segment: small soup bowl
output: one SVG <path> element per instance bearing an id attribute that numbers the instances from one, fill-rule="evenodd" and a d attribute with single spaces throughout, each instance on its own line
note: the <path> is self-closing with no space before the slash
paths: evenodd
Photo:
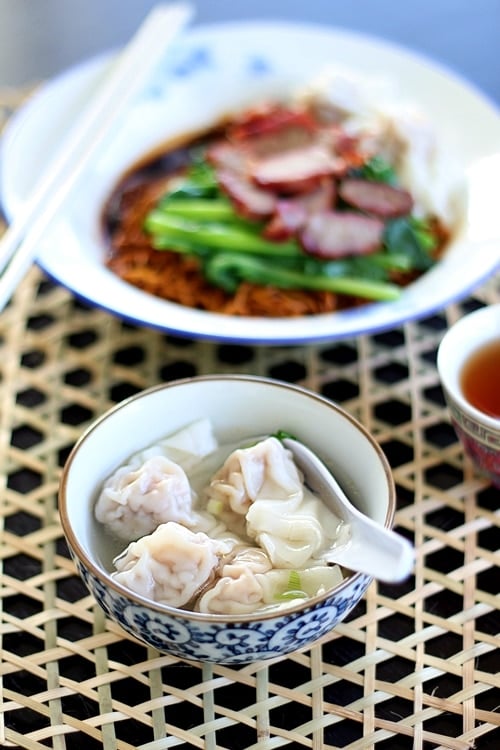
<path id="1" fill-rule="evenodd" d="M 290 608 L 242 615 L 205 614 L 158 604 L 127 589 L 113 578 L 108 539 L 94 516 L 94 505 L 103 481 L 131 455 L 201 418 L 209 418 L 219 444 L 234 443 L 250 436 L 272 434 L 284 429 L 309 445 L 329 466 L 359 509 L 380 524 L 388 527 L 392 526 L 395 510 L 395 487 L 388 463 L 381 449 L 361 424 L 331 401 L 299 386 L 259 377 L 231 375 L 213 375 L 180 380 L 151 388 L 120 403 L 95 421 L 79 439 L 65 465 L 60 486 L 59 503 L 62 526 L 77 569 L 92 594 L 108 616 L 117 622 L 132 636 L 162 652 L 189 660 L 230 664 L 246 663 L 277 657 L 309 646 L 326 635 L 349 614 L 364 594 L 372 579 L 366 574 L 348 572 L 337 586 Z"/>
<path id="2" fill-rule="evenodd" d="M 461 318 L 447 331 L 440 344 L 438 351 L 437 364 L 444 394 L 455 430 L 463 445 L 478 471 L 485 476 L 495 485 L 500 487 L 500 419 L 477 408 L 466 396 L 463 385 L 463 372 L 467 364 L 476 353 L 491 342 L 500 342 L 500 304 L 494 304 L 479 309 Z M 500 369 L 497 378 L 496 389 L 500 388 Z"/>

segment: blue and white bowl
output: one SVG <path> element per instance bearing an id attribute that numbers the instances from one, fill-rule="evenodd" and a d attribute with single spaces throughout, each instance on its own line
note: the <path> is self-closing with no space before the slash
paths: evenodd
<path id="1" fill-rule="evenodd" d="M 60 515 L 65 536 L 80 575 L 106 614 L 134 637 L 162 652 L 190 660 L 230 664 L 248 663 L 284 655 L 309 646 L 327 634 L 348 615 L 364 594 L 371 581 L 369 575 L 351 573 L 336 587 L 299 605 L 283 610 L 235 616 L 196 613 L 158 604 L 130 591 L 111 577 L 108 545 L 94 517 L 93 508 L 99 488 L 104 479 L 131 455 L 182 427 L 203 417 L 210 418 L 219 443 L 231 443 L 250 436 L 286 430 L 308 444 L 330 467 L 361 511 L 386 527 L 392 526 L 395 509 L 395 487 L 387 460 L 376 442 L 352 416 L 327 399 L 301 387 L 274 380 L 251 376 L 215 375 L 181 380 L 151 388 L 120 403 L 101 417 L 81 436 L 64 467 L 59 496 Z"/>

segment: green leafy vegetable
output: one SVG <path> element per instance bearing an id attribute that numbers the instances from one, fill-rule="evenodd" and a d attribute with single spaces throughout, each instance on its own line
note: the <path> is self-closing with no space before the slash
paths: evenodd
<path id="1" fill-rule="evenodd" d="M 209 199 L 200 197 L 181 197 L 176 195 L 175 199 L 171 198 L 160 206 L 161 209 L 166 210 L 169 215 L 176 216 L 187 220 L 204 221 L 231 221 L 235 219 L 234 210 L 229 201 L 218 198 Z"/>
<path id="2" fill-rule="evenodd" d="M 272 255 L 277 257 L 290 256 L 296 257 L 301 255 L 301 250 L 296 242 L 277 243 L 267 240 L 249 229 L 223 223 L 197 222 L 185 220 L 159 209 L 155 209 L 147 215 L 145 222 L 145 229 L 157 238 L 167 238 L 171 240 L 183 240 L 197 246 L 203 245 L 208 248 Z"/>
<path id="3" fill-rule="evenodd" d="M 392 185 L 397 185 L 397 178 L 393 167 L 380 156 L 374 156 L 365 163 L 356 173 L 359 177 L 376 182 L 380 182 Z"/>
<path id="4" fill-rule="evenodd" d="M 228 253 L 217 253 L 206 259 L 204 270 L 208 280 L 230 293 L 234 293 L 242 279 L 257 284 L 270 284 L 280 288 L 318 290 L 327 291 L 375 300 L 393 300 L 399 298 L 400 288 L 394 284 L 353 276 L 332 276 L 320 273 L 313 274 L 282 267 L 253 256 L 226 252 Z"/>
<path id="5" fill-rule="evenodd" d="M 294 439 L 296 439 L 296 436 L 289 432 L 285 430 L 280 429 L 271 435 L 271 436 L 276 438 L 281 441 L 287 438 Z"/>
<path id="6" fill-rule="evenodd" d="M 384 234 L 384 245 L 389 255 L 394 253 L 406 255 L 411 268 L 423 271 L 431 267 L 434 262 L 431 253 L 436 248 L 436 240 L 425 222 L 418 220 L 413 217 L 403 217 L 387 222 Z"/>
<path id="7" fill-rule="evenodd" d="M 216 198 L 219 194 L 219 187 L 214 169 L 204 159 L 201 152 L 194 150 L 191 156 L 192 161 L 181 183 L 175 188 L 164 196 L 159 203 L 159 207 L 166 207 L 178 200 L 201 198 Z"/>

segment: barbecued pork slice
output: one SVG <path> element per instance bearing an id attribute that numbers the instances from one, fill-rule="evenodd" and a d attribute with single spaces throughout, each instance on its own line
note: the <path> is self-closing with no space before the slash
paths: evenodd
<path id="1" fill-rule="evenodd" d="M 399 217 L 409 214 L 413 207 L 413 199 L 408 191 L 385 183 L 375 182 L 364 179 L 352 178 L 346 178 L 340 182 L 338 191 L 341 198 L 350 205 L 358 209 L 385 219 Z"/>
<path id="2" fill-rule="evenodd" d="M 266 226 L 263 232 L 266 237 L 278 241 L 283 241 L 297 234 L 305 225 L 309 217 L 316 213 L 334 208 L 336 189 L 335 182 L 328 178 L 323 180 L 315 190 L 308 193 L 277 199 L 273 216 Z"/>
<path id="3" fill-rule="evenodd" d="M 209 145 L 205 154 L 205 158 L 211 165 L 217 169 L 229 169 L 238 172 L 245 172 L 247 168 L 247 158 L 245 154 L 239 147 L 234 145 L 224 138 Z"/>
<path id="4" fill-rule="evenodd" d="M 346 170 L 346 164 L 344 160 L 331 152 L 327 147 L 319 143 L 314 143 L 302 148 L 285 151 L 269 157 L 255 160 L 250 162 L 249 171 L 251 179 L 262 188 L 276 192 L 290 194 L 307 192 L 318 187 L 324 178 L 342 176 Z"/>
<path id="5" fill-rule="evenodd" d="M 300 236 L 302 246 L 307 253 L 324 259 L 332 259 L 369 254 L 380 248 L 384 230 L 384 222 L 378 218 L 347 211 L 325 211 L 310 216 Z"/>
<path id="6" fill-rule="evenodd" d="M 337 125 L 331 125 L 322 127 L 318 134 L 319 141 L 329 148 L 335 154 L 343 159 L 348 169 L 351 168 L 355 169 L 360 167 L 373 155 L 364 150 L 361 145 L 360 140 L 357 136 L 347 132 L 341 127 Z"/>
<path id="7" fill-rule="evenodd" d="M 220 187 L 226 193 L 233 205 L 236 211 L 239 215 L 252 220 L 259 220 L 268 219 L 274 213 L 276 202 L 276 198 L 273 193 L 260 189 L 248 180 L 245 175 L 229 169 L 218 169 L 217 176 Z"/>
<path id="8" fill-rule="evenodd" d="M 237 213 L 246 218 L 254 220 L 260 220 L 269 218 L 275 209 L 276 199 L 273 194 L 258 187 L 250 179 L 248 175 L 248 160 L 246 154 L 241 148 L 225 140 L 221 140 L 208 147 L 206 154 L 207 161 L 215 167 L 217 180 L 220 187 L 230 199 Z"/>
<path id="9" fill-rule="evenodd" d="M 228 128 L 227 135 L 229 141 L 245 150 L 248 154 L 254 157 L 263 157 L 294 148 L 298 148 L 310 143 L 315 139 L 318 129 L 318 125 L 306 111 L 277 107 L 266 107 L 251 112 Z"/>

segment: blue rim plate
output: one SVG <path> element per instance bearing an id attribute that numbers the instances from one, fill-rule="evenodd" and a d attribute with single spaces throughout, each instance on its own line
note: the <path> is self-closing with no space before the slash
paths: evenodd
<path id="1" fill-rule="evenodd" d="M 465 296 L 497 269 L 500 261 L 500 213 L 496 204 L 500 190 L 500 113 L 493 103 L 466 81 L 426 58 L 385 41 L 335 28 L 275 22 L 246 22 L 194 27 L 169 51 L 131 107 L 128 117 L 98 160 L 89 166 L 76 200 L 71 202 L 41 245 L 36 262 L 51 277 L 85 301 L 136 324 L 155 328 L 174 335 L 223 342 L 271 345 L 291 345 L 327 341 L 382 331 L 428 315 Z M 459 156 L 467 186 L 468 200 L 462 227 L 441 262 L 403 292 L 396 302 L 369 304 L 357 309 L 291 319 L 235 317 L 194 310 L 156 298 L 121 281 L 105 268 L 103 261 L 105 251 L 100 232 L 100 208 L 118 177 L 138 159 L 176 134 L 208 126 L 226 111 L 308 81 L 327 65 L 337 65 L 361 74 L 387 77 L 424 111 L 431 112 L 436 129 Z M 8 217 L 13 217 L 26 201 L 34 184 L 88 97 L 104 75 L 114 56 L 113 52 L 82 63 L 42 86 L 7 124 L 1 144 L 0 181 L 3 205 Z"/>

